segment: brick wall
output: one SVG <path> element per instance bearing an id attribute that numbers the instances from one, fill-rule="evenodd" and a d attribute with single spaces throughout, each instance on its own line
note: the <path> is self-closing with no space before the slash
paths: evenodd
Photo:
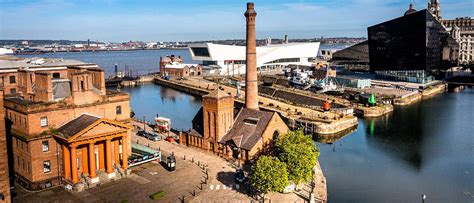
<path id="1" fill-rule="evenodd" d="M 7 146 L 7 140 L 5 128 L 5 121 L 3 116 L 0 116 L 0 171 L 0 195 L 3 195 L 3 199 L 0 198 L 0 202 L 11 202 L 10 190 L 9 173 L 8 159 Z M 3 91 L 0 91 L 0 115 L 4 115 L 3 100 Z"/>

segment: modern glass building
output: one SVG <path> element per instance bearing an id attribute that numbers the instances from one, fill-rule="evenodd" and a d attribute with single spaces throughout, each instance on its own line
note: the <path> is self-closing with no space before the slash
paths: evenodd
<path id="1" fill-rule="evenodd" d="M 431 80 L 425 77 L 438 74 L 440 70 L 445 70 L 455 65 L 455 61 L 451 62 L 449 58 L 443 58 L 443 52 L 451 50 L 448 46 L 448 41 L 452 39 L 449 34 L 442 25 L 428 10 L 406 12 L 404 16 L 372 26 L 368 28 L 368 40 L 369 50 L 370 72 L 383 73 L 385 78 L 397 78 L 402 79 L 406 77 L 416 77 L 409 80 L 412 81 L 418 81 L 421 83 Z"/>

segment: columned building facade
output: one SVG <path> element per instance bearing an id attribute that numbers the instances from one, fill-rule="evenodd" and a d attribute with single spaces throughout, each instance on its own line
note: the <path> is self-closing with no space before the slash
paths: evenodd
<path id="1" fill-rule="evenodd" d="M 92 183 L 99 182 L 98 173 L 103 173 L 107 175 L 107 178 L 112 178 L 116 176 L 115 171 L 120 168 L 124 169 L 128 169 L 128 150 L 122 150 L 128 148 L 128 138 L 131 127 L 118 122 L 85 114 L 67 123 L 58 129 L 54 135 L 62 149 L 63 175 L 64 179 L 70 181 L 73 185 L 79 182 L 80 177 L 84 177 L 88 181 Z"/>
<path id="2" fill-rule="evenodd" d="M 9 89 L 4 96 L 4 115 L 9 125 L 7 135 L 11 148 L 12 161 L 11 168 L 14 172 L 14 178 L 17 183 L 28 190 L 39 190 L 59 185 L 70 185 L 72 189 L 80 190 L 94 185 L 97 181 L 127 176 L 128 158 L 131 154 L 131 127 L 126 124 L 130 118 L 130 98 L 128 94 L 105 89 L 104 71 L 95 64 L 86 64 L 74 61 L 63 61 L 56 58 L 55 62 L 35 63 L 28 63 L 24 60 L 18 60 L 7 63 L 0 63 L 0 70 L 8 72 L 8 81 L 3 82 L 4 88 Z"/>

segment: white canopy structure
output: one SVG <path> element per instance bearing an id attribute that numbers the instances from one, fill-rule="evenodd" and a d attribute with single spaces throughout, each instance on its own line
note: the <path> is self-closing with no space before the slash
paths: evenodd
<path id="1" fill-rule="evenodd" d="M 224 45 L 209 43 L 203 44 L 195 44 L 189 45 L 189 50 L 193 60 L 198 60 L 203 61 L 203 70 L 207 71 L 211 74 L 229 75 L 244 74 L 245 72 L 245 60 L 246 51 L 245 46 Z M 283 68 L 290 64 L 299 65 L 311 65 L 312 60 L 318 55 L 320 43 L 318 41 L 313 43 L 299 43 L 277 44 L 257 47 L 257 69 L 263 71 Z"/>

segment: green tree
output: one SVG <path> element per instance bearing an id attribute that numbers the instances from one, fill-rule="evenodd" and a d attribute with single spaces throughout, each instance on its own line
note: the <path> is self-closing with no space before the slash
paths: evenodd
<path id="1" fill-rule="evenodd" d="M 285 163 L 281 162 L 278 158 L 269 156 L 261 156 L 256 163 L 252 166 L 250 176 L 251 183 L 253 187 L 264 194 L 271 192 L 282 192 L 288 184 L 288 177 L 287 168 Z"/>
<path id="2" fill-rule="evenodd" d="M 313 175 L 313 168 L 316 164 L 319 156 L 319 150 L 314 143 L 310 135 L 304 135 L 303 131 L 299 130 L 300 131 L 292 131 L 288 132 L 288 134 L 280 136 L 277 140 L 275 144 L 275 151 L 277 156 L 282 162 L 286 163 L 288 170 L 288 179 L 296 184 L 299 184 L 305 182 L 310 181 Z"/>

